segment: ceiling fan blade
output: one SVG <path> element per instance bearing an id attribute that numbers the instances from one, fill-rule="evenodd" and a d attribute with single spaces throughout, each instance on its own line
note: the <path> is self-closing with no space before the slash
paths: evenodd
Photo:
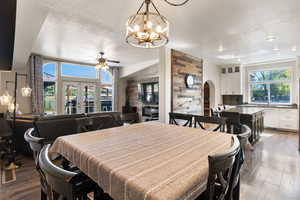
<path id="1" fill-rule="evenodd" d="M 109 60 L 107 59 L 106 61 L 111 63 L 115 63 L 119 64 L 120 62 L 121 61 Z"/>

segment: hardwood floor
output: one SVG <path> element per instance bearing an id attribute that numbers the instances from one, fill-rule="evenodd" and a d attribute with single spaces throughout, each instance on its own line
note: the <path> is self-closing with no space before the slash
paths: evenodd
<path id="1" fill-rule="evenodd" d="M 241 200 L 300 200 L 300 153 L 298 150 L 298 138 L 296 134 L 288 133 L 281 134 L 273 131 L 265 131 L 259 143 L 256 144 L 254 151 L 247 150 L 246 155 L 247 160 L 241 175 Z M 33 160 L 26 158 L 20 158 L 23 165 L 20 169 L 17 170 L 17 181 L 3 185 L 0 185 L 0 200 L 35 200 L 40 198 L 39 178 L 34 166 Z"/>
<path id="2" fill-rule="evenodd" d="M 260 142 L 255 145 L 255 149 L 253 152 L 249 151 L 246 152 L 247 160 L 241 176 L 241 200 L 300 200 L 300 153 L 298 150 L 297 135 L 293 133 L 287 133 L 281 134 L 266 130 L 263 135 Z"/>

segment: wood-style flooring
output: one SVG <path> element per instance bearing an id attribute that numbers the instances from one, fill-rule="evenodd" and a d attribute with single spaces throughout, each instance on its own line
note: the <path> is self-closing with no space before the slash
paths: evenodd
<path id="1" fill-rule="evenodd" d="M 297 135 L 292 133 L 281 133 L 270 131 L 265 131 L 259 143 L 256 144 L 253 151 L 247 150 L 246 155 L 247 160 L 241 175 L 241 200 L 300 200 L 300 153 L 298 150 Z M 40 199 L 39 179 L 38 174 L 35 170 L 34 163 L 31 159 L 22 157 L 20 160 L 23 164 L 21 168 L 17 170 L 17 181 L 3 185 L 0 185 L 0 200 L 36 200 Z"/>

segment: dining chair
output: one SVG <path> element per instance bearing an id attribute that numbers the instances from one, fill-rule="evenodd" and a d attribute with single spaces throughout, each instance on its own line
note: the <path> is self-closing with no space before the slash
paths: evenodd
<path id="1" fill-rule="evenodd" d="M 244 155 L 245 149 L 241 147 L 240 148 L 237 155 L 236 156 L 233 167 L 232 171 L 231 180 L 230 180 L 232 184 L 229 185 L 229 187 L 228 192 L 226 196 L 226 200 L 239 200 L 240 194 L 240 171 L 245 161 L 245 153 Z M 251 132 L 247 132 L 248 130 L 245 131 L 244 135 L 249 133 Z M 241 144 L 241 141 L 240 137 L 244 137 L 242 136 L 238 137 Z M 246 136 L 246 140 L 242 140 L 247 142 L 248 138 Z"/>
<path id="2" fill-rule="evenodd" d="M 94 182 L 81 172 L 75 171 L 69 171 L 62 168 L 54 164 L 51 159 L 49 152 L 50 144 L 46 144 L 42 149 L 39 155 L 38 161 L 41 169 L 45 175 L 47 183 L 51 189 L 48 193 L 48 198 L 53 199 L 58 199 L 73 200 L 77 199 L 81 200 L 85 200 L 88 198 L 87 195 L 89 193 L 94 192 L 94 199 L 100 199 L 103 194 L 103 190 Z"/>
<path id="3" fill-rule="evenodd" d="M 188 114 L 174 113 L 170 112 L 169 115 L 169 124 L 181 125 L 182 124 L 178 121 L 183 121 L 183 125 L 182 126 L 188 127 L 192 127 L 192 125 L 193 115 Z"/>
<path id="4" fill-rule="evenodd" d="M 33 155 L 35 162 L 36 169 L 39 174 L 40 178 L 41 192 L 41 200 L 47 200 L 47 197 L 49 193 L 49 187 L 47 184 L 46 178 L 45 175 L 41 169 L 39 165 L 39 161 L 38 158 L 41 150 L 46 143 L 46 141 L 44 138 L 40 138 L 36 136 L 36 132 L 35 132 L 34 128 L 30 128 L 25 132 L 24 137 L 25 140 L 29 145 L 33 153 Z"/>
<path id="5" fill-rule="evenodd" d="M 211 108 L 211 116 L 214 117 L 220 117 L 220 113 L 218 109 L 219 108 Z"/>
<path id="6" fill-rule="evenodd" d="M 217 127 L 213 127 L 215 128 L 211 131 L 217 132 L 215 131 L 225 132 L 226 120 L 225 118 L 212 117 L 198 116 L 194 116 L 194 128 L 197 128 L 197 126 L 200 126 L 201 129 L 206 130 L 207 130 L 203 124 L 205 123 L 212 124 L 217 124 Z"/>
<path id="7" fill-rule="evenodd" d="M 231 148 L 227 152 L 208 156 L 209 168 L 209 172 L 206 191 L 197 198 L 197 200 L 225 200 L 229 193 L 229 190 L 234 186 L 232 186 L 234 178 L 232 177 L 234 168 L 235 161 L 238 154 L 240 150 L 240 144 L 238 139 L 235 135 L 232 138 L 232 144 Z"/>
<path id="8" fill-rule="evenodd" d="M 227 118 L 226 119 L 226 125 L 227 133 L 240 133 L 241 131 L 241 130 L 240 113 L 236 112 L 222 112 L 220 113 L 221 117 Z"/>

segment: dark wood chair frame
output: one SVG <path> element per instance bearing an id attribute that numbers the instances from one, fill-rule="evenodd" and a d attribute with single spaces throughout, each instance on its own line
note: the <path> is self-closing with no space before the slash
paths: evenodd
<path id="1" fill-rule="evenodd" d="M 183 126 L 186 127 L 192 127 L 193 117 L 193 115 L 188 114 L 174 113 L 170 112 L 169 115 L 169 124 L 173 124 L 178 125 L 180 124 L 175 120 L 184 120 L 186 121 Z"/>
<path id="2" fill-rule="evenodd" d="M 218 124 L 218 126 L 212 130 L 215 132 L 217 131 L 224 132 L 225 132 L 226 122 L 226 118 L 220 117 L 222 118 L 214 117 L 197 116 L 194 116 L 194 128 L 197 128 L 197 125 L 199 125 L 201 129 L 206 130 L 206 128 L 201 124 L 204 123 Z"/>
<path id="3" fill-rule="evenodd" d="M 208 156 L 209 166 L 209 173 L 206 194 L 205 192 L 206 198 L 204 199 L 213 200 L 225 200 L 227 195 L 228 195 L 230 190 L 233 186 L 233 181 L 235 177 L 232 177 L 236 158 L 240 150 L 240 144 L 238 139 L 235 135 L 232 138 L 233 143 L 232 146 L 228 152 L 220 154 L 212 155 Z"/>

